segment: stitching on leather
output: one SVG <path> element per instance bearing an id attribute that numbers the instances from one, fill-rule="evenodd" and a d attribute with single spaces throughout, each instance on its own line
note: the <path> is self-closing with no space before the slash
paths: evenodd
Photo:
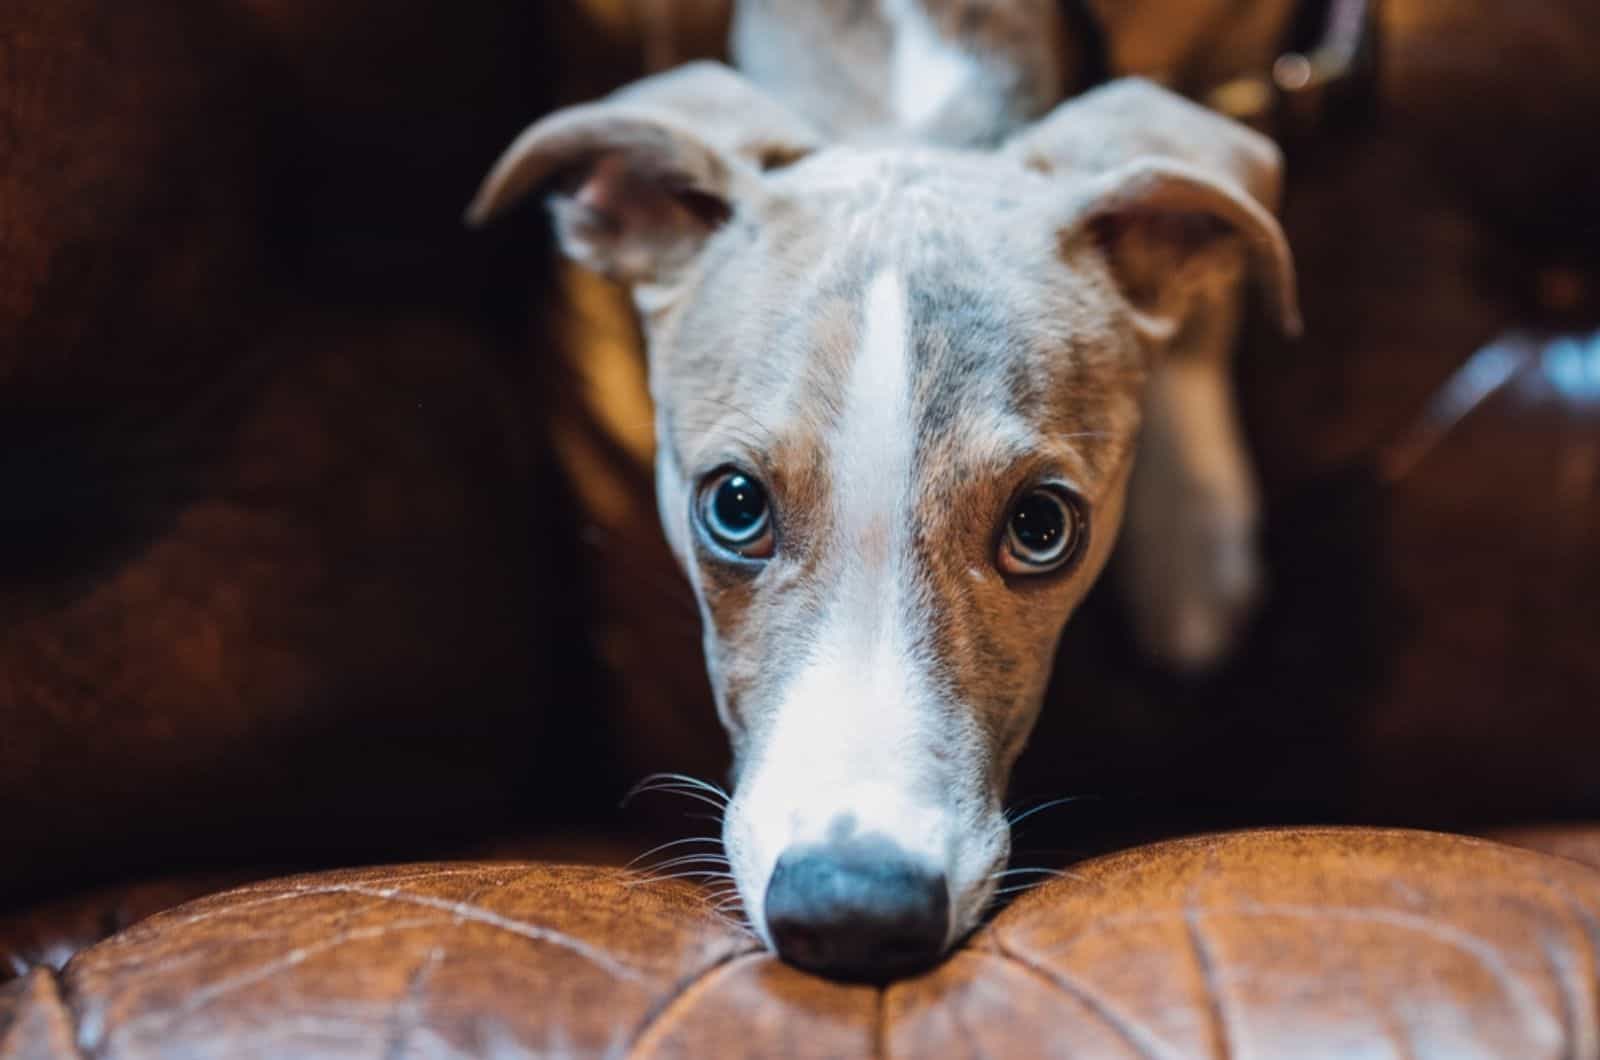
<path id="1" fill-rule="evenodd" d="M 1539 952 L 1555 982 L 1560 1009 L 1559 1014 L 1566 1045 L 1563 1055 L 1568 1058 L 1587 1057 L 1597 1054 L 1594 1030 L 1595 1004 L 1600 1001 L 1600 996 L 1591 997 L 1586 1017 L 1580 1013 L 1584 1006 L 1582 992 L 1575 981 L 1581 975 L 1564 956 L 1560 943 L 1552 940 L 1548 930 L 1539 930 L 1537 939 Z M 1596 935 L 1590 914 L 1563 883 L 1549 874 L 1541 863 L 1538 879 L 1559 898 L 1566 911 L 1577 921 L 1576 926 L 1585 945 L 1592 985 L 1596 974 Z"/>
<path id="2" fill-rule="evenodd" d="M 17 978 L 0 983 L 0 1041 L 3 1041 L 20 1005 L 20 994 L 22 990 L 23 979 Z"/>
<path id="3" fill-rule="evenodd" d="M 887 1002 L 890 986 L 878 988 L 877 997 L 873 1042 L 873 1055 L 878 1060 L 888 1060 L 889 1055 L 887 1019 Z"/>
<path id="4" fill-rule="evenodd" d="M 946 1050 L 949 1055 L 962 1055 L 979 1060 L 990 1060 L 991 1055 L 983 1046 L 981 1035 L 975 1032 L 971 1024 L 964 1016 L 961 1008 L 942 999 L 940 1003 L 955 1029 L 964 1052 L 959 1053 L 952 1047 Z M 991 957 L 997 956 L 990 950 L 981 952 L 980 956 Z"/>
<path id="5" fill-rule="evenodd" d="M 1591 981 L 1589 995 L 1590 1006 L 1583 1021 L 1585 1031 L 1584 1040 L 1591 1050 L 1600 1055 L 1600 1028 L 1596 1027 L 1600 1019 L 1600 926 L 1590 909 L 1583 905 L 1563 886 L 1562 891 L 1570 909 L 1575 913 L 1582 926 L 1588 949 L 1588 967 Z M 1574 1048 L 1576 1054 L 1577 1044 Z"/>
<path id="6" fill-rule="evenodd" d="M 170 1008 L 143 1013 L 114 1028 L 107 1037 L 116 1037 L 130 1034 L 148 1024 L 169 1025 L 196 1012 L 223 996 L 266 979 L 279 972 L 303 963 L 308 959 L 350 942 L 378 938 L 396 931 L 439 925 L 441 921 L 432 917 L 424 919 L 404 920 L 348 931 L 314 944 L 295 948 L 282 955 L 243 972 L 216 980 L 208 986 L 195 988 L 178 1004 Z"/>
<path id="7" fill-rule="evenodd" d="M 495 928 L 528 940 L 561 946 L 596 964 L 615 977 L 648 986 L 645 975 L 581 940 L 547 927 L 503 916 L 475 904 L 394 890 L 353 884 L 347 885 L 297 887 L 250 901 L 175 919 L 165 927 L 183 927 L 235 915 L 241 910 L 294 899 L 334 894 L 352 894 L 384 902 L 418 905 L 448 914 L 457 919 Z M 145 1013 L 113 1029 L 115 1037 L 140 1031 L 146 1024 L 157 1021 L 165 1024 L 193 1013 L 226 993 L 255 983 L 317 954 L 351 941 L 379 937 L 392 931 L 446 924 L 435 916 L 378 925 L 367 929 L 358 929 L 288 953 L 266 963 L 196 991 L 173 1010 Z M 174 959 L 157 954 L 148 959 L 109 960 L 121 970 L 131 966 L 153 963 L 157 972 L 171 968 Z M 474 895 L 495 891 L 537 871 L 527 870 L 474 891 Z M 407 881 L 473 873 L 442 871 L 403 877 Z M 761 951 L 737 951 L 720 961 L 718 965 L 742 956 L 758 956 Z M 421 988 L 421 980 L 412 980 L 411 992 Z M 715 966 L 697 975 L 696 979 L 715 970 Z M 190 957 L 204 958 L 203 951 Z"/>
<path id="8" fill-rule="evenodd" d="M 1575 1057 L 1581 1055 L 1578 1049 L 1577 1007 L 1579 1003 L 1572 982 L 1573 974 L 1549 937 L 1548 932 L 1540 929 L 1537 933 L 1537 949 L 1555 984 L 1555 992 L 1559 1006 L 1559 1021 L 1562 1027 L 1565 1046 L 1562 1056 Z"/>
<path id="9" fill-rule="evenodd" d="M 400 1060 L 405 1056 L 410 1040 L 421 1024 L 419 1014 L 421 993 L 433 971 L 445 956 L 445 947 L 435 945 L 408 977 L 405 992 L 396 1004 L 387 1039 L 384 1054 L 385 1060 Z"/>
<path id="10" fill-rule="evenodd" d="M 174 926 L 191 926 L 223 916 L 230 916 L 242 910 L 292 899 L 306 894 L 326 892 L 326 885 L 286 887 L 270 883 L 236 888 L 206 899 L 210 903 L 239 896 L 256 895 L 264 896 L 248 901 L 226 901 L 218 908 L 213 908 L 164 921 L 163 927 L 169 930 Z M 399 876 L 386 876 L 376 872 L 372 874 L 387 886 L 413 882 L 482 874 L 484 869 L 475 866 L 470 868 L 450 869 L 439 869 Z M 515 878 L 521 878 L 529 874 L 525 871 Z"/>
<path id="11" fill-rule="evenodd" d="M 1210 916 L 1260 917 L 1333 921 L 1342 920 L 1386 925 L 1419 933 L 1469 956 L 1500 986 L 1509 1002 L 1533 1023 L 1541 1018 L 1559 1026 L 1559 1016 L 1552 1014 L 1506 964 L 1497 947 L 1486 939 L 1433 918 L 1391 909 L 1361 906 L 1341 907 L 1317 907 L 1288 904 L 1252 904 L 1206 910 Z M 1103 918 L 1081 933 L 1085 934 L 1119 924 L 1162 921 L 1177 915 L 1175 911 L 1159 911 Z M 997 936 L 1000 953 L 1055 981 L 1055 977 L 1009 950 Z M 1600 955 L 1600 935 L 1591 932 L 1591 944 Z M 1600 995 L 1595 1002 L 1600 1007 Z"/>
<path id="12" fill-rule="evenodd" d="M 645 978 L 639 971 L 618 961 L 607 953 L 580 939 L 554 929 L 504 916 L 471 904 L 381 888 L 354 886 L 336 886 L 307 892 L 311 894 L 328 893 L 355 894 L 382 900 L 417 905 L 448 913 L 459 918 L 502 930 L 520 937 L 561 947 L 587 959 L 618 978 L 647 986 Z"/>
<path id="13" fill-rule="evenodd" d="M 111 957 L 112 952 L 142 939 L 147 931 L 158 931 L 167 935 L 216 919 L 236 917 L 241 912 L 320 893 L 327 893 L 327 888 L 295 887 L 285 889 L 268 885 L 258 885 L 225 891 L 205 900 L 211 902 L 249 894 L 264 895 L 249 901 L 224 901 L 219 907 L 181 916 L 161 914 L 133 926 L 132 932 L 125 931 L 96 943 L 94 948 L 100 964 L 121 971 L 141 967 L 156 959 L 161 959 L 160 954 Z M 386 884 L 392 884 L 481 874 L 481 868 L 440 870 L 395 877 L 382 877 Z M 163 971 L 205 959 L 206 954 L 202 950 L 184 958 L 164 958 L 162 966 Z M 277 933 L 248 933 L 236 931 L 230 936 L 239 942 L 275 938 Z M 529 870 L 493 885 L 496 889 L 527 877 L 537 870 Z"/>
<path id="14" fill-rule="evenodd" d="M 1386 925 L 1417 932 L 1474 957 L 1520 1007 L 1548 1014 L 1520 980 L 1509 970 L 1494 944 L 1470 932 L 1444 924 L 1437 919 L 1387 908 L 1364 906 L 1307 906 L 1288 903 L 1249 903 L 1233 906 L 1207 909 L 1209 916 L 1257 917 L 1337 921 L 1342 920 Z M 1114 925 L 1167 920 L 1178 914 L 1174 910 L 1102 918 L 1081 933 L 1085 935 Z"/>
<path id="15" fill-rule="evenodd" d="M 1320 920 L 1352 920 L 1358 922 L 1377 923 L 1414 931 L 1475 958 L 1481 967 L 1501 986 L 1506 996 L 1525 1014 L 1536 1014 L 1553 1021 L 1551 1014 L 1520 978 L 1509 969 L 1498 949 L 1494 944 L 1470 932 L 1444 924 L 1436 919 L 1389 909 L 1359 906 L 1347 907 L 1309 907 L 1290 904 L 1260 904 L 1218 911 L 1225 914 L 1244 917 L 1257 916 Z"/>
<path id="16" fill-rule="evenodd" d="M 48 997 L 43 1001 L 54 1007 L 64 1019 L 68 1029 L 68 1043 L 74 1056 L 82 1060 L 89 1060 L 90 1055 L 78 1040 L 78 1017 L 73 1005 L 69 1003 L 64 983 L 54 969 L 39 965 L 28 976 L 9 984 L 17 989 L 17 1002 L 9 1024 L 0 1028 L 0 1045 L 5 1044 L 7 1036 L 23 1026 L 28 1018 L 29 1006 L 40 1003 L 39 993 L 46 990 Z"/>
<path id="17" fill-rule="evenodd" d="M 73 1049 L 81 1059 L 100 1055 L 100 1040 L 86 1040 L 89 1036 L 84 1017 L 83 1000 L 80 996 L 74 980 L 64 970 L 60 973 L 51 972 L 56 985 L 57 998 L 65 1011 L 68 1022 L 72 1029 Z"/>
<path id="18" fill-rule="evenodd" d="M 1232 1057 L 1233 1053 L 1233 1035 L 1230 1029 L 1230 1022 L 1218 972 L 1210 947 L 1204 936 L 1199 912 L 1192 907 L 1185 909 L 1185 919 L 1189 941 L 1207 993 L 1209 997 L 1208 1009 L 1211 1025 L 1211 1037 L 1218 1057 Z"/>
<path id="19" fill-rule="evenodd" d="M 1563 978 L 1561 989 L 1565 1006 L 1570 1014 L 1568 1055 L 1575 1057 L 1600 1056 L 1600 988 L 1600 924 L 1592 913 L 1564 882 L 1545 876 L 1545 882 L 1557 892 L 1570 915 L 1576 920 L 1585 944 L 1590 988 L 1585 993 L 1575 981 L 1582 974 L 1573 968 L 1557 967 L 1557 975 Z M 1547 956 L 1553 959 L 1546 940 L 1540 939 Z M 1587 1007 L 1583 1006 L 1587 992 Z"/>
<path id="20" fill-rule="evenodd" d="M 1141 1056 L 1158 1060 L 1179 1054 L 1151 1031 L 1117 1011 L 1111 1004 L 1071 976 L 1048 969 L 1012 951 L 997 936 L 994 956 L 1017 966 L 1035 978 L 1076 1000 L 1092 1012 Z"/>
<path id="21" fill-rule="evenodd" d="M 646 1044 L 652 1037 L 659 1038 L 670 1018 L 682 1018 L 681 1013 L 674 1017 L 674 1011 L 691 1002 L 691 995 L 697 995 L 707 989 L 712 981 L 731 971 L 736 966 L 768 955 L 764 949 L 734 951 L 724 955 L 695 973 L 679 987 L 655 1004 L 646 1014 L 621 1055 L 628 1058 L 653 1054 L 657 1046 L 651 1041 L 649 1054 L 643 1052 Z"/>

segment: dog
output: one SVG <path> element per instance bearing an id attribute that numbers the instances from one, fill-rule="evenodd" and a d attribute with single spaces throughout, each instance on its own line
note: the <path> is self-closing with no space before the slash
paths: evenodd
<path id="1" fill-rule="evenodd" d="M 1010 852 L 1003 791 L 1037 716 L 1061 629 L 1108 562 L 1122 523 L 1133 610 L 1151 648 L 1185 666 L 1216 657 L 1254 594 L 1254 494 L 1232 412 L 1227 369 L 1247 274 L 1258 277 L 1284 329 L 1299 328 L 1292 259 L 1275 217 L 1281 160 L 1270 140 L 1143 80 L 1115 81 L 1050 109 L 1062 80 L 1031 28 L 1055 4 L 1000 4 L 1016 24 L 1004 32 L 960 17 L 942 0 L 794 4 L 749 0 L 737 12 L 733 51 L 764 84 L 716 62 L 693 63 L 544 118 L 521 134 L 490 171 L 467 214 L 478 225 L 535 193 L 546 197 L 563 253 L 629 287 L 645 333 L 655 414 L 657 505 L 666 536 L 698 599 L 707 668 L 735 761 L 722 839 L 752 929 L 791 964 L 842 978 L 882 979 L 927 966 L 982 920 Z"/>

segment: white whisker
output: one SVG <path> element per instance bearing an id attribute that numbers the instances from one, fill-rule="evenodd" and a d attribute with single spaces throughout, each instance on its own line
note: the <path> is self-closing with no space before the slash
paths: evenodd
<path id="1" fill-rule="evenodd" d="M 638 880 L 629 887 L 644 884 L 657 884 L 680 879 L 733 879 L 732 874 L 725 872 L 688 871 L 662 876 L 652 876 Z"/>
<path id="2" fill-rule="evenodd" d="M 658 792 L 673 794 L 701 802 L 717 810 L 723 810 L 726 805 L 697 790 L 679 787 L 658 786 L 635 791 L 629 795 L 630 800 L 635 795 Z"/>
<path id="3" fill-rule="evenodd" d="M 625 867 L 630 869 L 645 859 L 659 852 L 678 846 L 694 842 L 722 844 L 721 838 L 713 836 L 695 836 L 668 841 L 658 845 L 632 859 Z"/>
<path id="4" fill-rule="evenodd" d="M 1023 821 L 1039 813 L 1064 805 L 1082 800 L 1096 798 L 1091 795 L 1075 795 L 1049 800 L 1023 811 L 1014 816 L 1007 814 L 1008 825 L 1013 829 Z"/>
<path id="5" fill-rule="evenodd" d="M 1004 870 L 991 874 L 990 879 L 999 879 L 1010 876 L 1026 874 L 1042 875 L 1049 877 L 1059 877 L 1071 875 L 1061 870 L 1041 867 L 1024 867 Z"/>
<path id="6" fill-rule="evenodd" d="M 729 862 L 727 858 L 716 854 L 704 853 L 679 856 L 649 867 L 650 871 L 662 871 L 684 865 L 700 863 L 725 868 L 729 867 Z"/>

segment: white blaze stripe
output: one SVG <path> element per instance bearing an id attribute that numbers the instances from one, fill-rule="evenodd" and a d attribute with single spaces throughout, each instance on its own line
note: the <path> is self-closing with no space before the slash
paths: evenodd
<path id="1" fill-rule="evenodd" d="M 909 322 L 903 279 L 896 270 L 883 269 L 871 280 L 863 304 L 864 341 L 853 365 L 845 399 L 844 412 L 831 446 L 840 538 L 847 545 L 881 521 L 880 526 L 892 535 L 902 528 L 896 525 L 902 501 L 909 493 L 913 443 L 910 403 Z"/>
<path id="2" fill-rule="evenodd" d="M 860 741 L 876 745 L 861 750 L 881 759 L 891 746 L 912 736 L 910 711 L 918 691 L 906 628 L 904 553 L 909 539 L 907 511 L 914 454 L 909 347 L 910 325 L 904 281 L 897 271 L 885 268 L 870 280 L 862 305 L 862 344 L 852 366 L 843 403 L 843 413 L 828 447 L 836 520 L 833 546 L 840 566 L 813 655 L 791 691 L 778 727 L 797 737 L 789 722 L 801 727 L 828 724 L 824 739 L 843 749 Z M 829 709 L 844 712 L 835 725 L 822 721 Z M 788 755 L 782 736 L 773 740 L 774 753 Z"/>
<path id="3" fill-rule="evenodd" d="M 906 857 L 945 877 L 951 893 L 949 934 L 967 925 L 992 888 L 985 875 L 1004 854 L 1007 833 L 996 808 L 984 830 L 974 833 L 967 805 L 983 794 L 969 788 L 982 747 L 962 745 L 960 733 L 943 731 L 945 716 L 920 635 L 912 556 L 913 472 L 916 460 L 911 321 L 904 279 L 896 270 L 884 269 L 870 280 L 861 305 L 861 345 L 849 371 L 840 416 L 826 443 L 835 517 L 825 563 L 827 600 L 805 660 L 786 690 L 740 781 L 726 821 L 727 852 L 750 921 L 770 945 L 764 913 L 765 894 L 777 859 L 787 848 L 835 840 L 837 827 L 886 838 Z"/>
<path id="4" fill-rule="evenodd" d="M 751 834 L 760 850 L 755 860 L 762 880 L 783 847 L 793 842 L 823 842 L 834 819 L 849 813 L 862 830 L 882 833 L 942 870 L 945 856 L 938 809 L 930 801 L 926 756 L 929 692 L 910 630 L 903 566 L 910 538 L 907 514 L 914 450 L 907 298 L 901 275 L 887 268 L 871 280 L 862 305 L 863 339 L 849 377 L 842 416 L 828 446 L 837 515 L 832 549 L 840 564 L 813 648 L 782 702 L 747 781 Z"/>

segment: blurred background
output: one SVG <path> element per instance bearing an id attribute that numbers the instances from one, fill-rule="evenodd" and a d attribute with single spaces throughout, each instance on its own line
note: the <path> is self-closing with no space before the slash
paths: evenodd
<path id="1" fill-rule="evenodd" d="M 650 416 L 635 328 L 616 290 L 556 265 L 536 206 L 481 234 L 463 229 L 459 213 L 503 145 L 538 115 L 692 57 L 721 55 L 728 11 L 709 0 L 173 0 L 160 4 L 9 0 L 0 21 L 0 911 L 137 875 L 337 863 L 534 843 L 583 855 L 610 834 L 686 828 L 675 806 L 615 807 L 632 781 L 660 769 L 721 779 L 727 746 L 707 700 L 696 613 L 657 529 L 649 467 Z M 1308 92 L 1289 53 L 1316 56 L 1338 4 L 1259 0 L 1081 0 L 1071 47 L 1079 89 L 1108 74 L 1144 73 L 1218 106 L 1241 108 L 1281 137 L 1289 160 L 1286 224 L 1300 264 L 1307 337 L 1293 345 L 1252 334 L 1238 377 L 1266 500 L 1270 598 L 1237 660 L 1205 680 L 1178 680 L 1139 659 L 1111 594 L 1098 590 L 1069 628 L 1039 733 L 1018 771 L 1018 798 L 1092 793 L 1094 803 L 1053 818 L 1070 839 L 1180 821 L 1346 820 L 1471 827 L 1600 813 L 1600 76 L 1600 24 L 1587 0 L 1387 0 L 1369 5 L 1347 76 Z"/>

